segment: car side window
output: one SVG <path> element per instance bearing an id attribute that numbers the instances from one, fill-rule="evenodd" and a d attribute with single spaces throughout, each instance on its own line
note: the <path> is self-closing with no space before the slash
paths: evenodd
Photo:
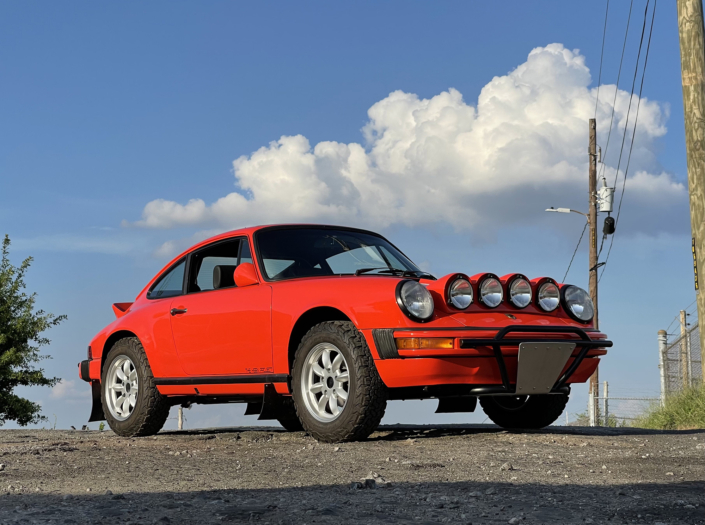
<path id="1" fill-rule="evenodd" d="M 189 287 L 189 292 L 194 292 L 226 288 L 235 286 L 233 273 L 238 264 L 238 255 L 241 239 L 219 241 L 196 252 L 191 257 L 191 277 Z"/>
<path id="2" fill-rule="evenodd" d="M 247 240 L 243 240 L 241 249 L 240 254 L 240 259 L 238 264 L 247 263 L 253 264 L 253 261 L 250 249 L 249 244 Z"/>
<path id="3" fill-rule="evenodd" d="M 147 299 L 153 299 L 177 296 L 183 294 L 183 285 L 185 266 L 185 260 L 183 260 L 175 266 L 160 278 L 147 294 Z"/>

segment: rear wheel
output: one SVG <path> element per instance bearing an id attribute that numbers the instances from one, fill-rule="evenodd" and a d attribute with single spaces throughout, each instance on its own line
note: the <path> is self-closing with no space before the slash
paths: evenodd
<path id="1" fill-rule="evenodd" d="M 569 396 L 564 394 L 550 394 L 546 395 L 520 396 L 480 396 L 480 403 L 485 413 L 495 424 L 508 429 L 539 429 L 547 426 L 555 422 L 565 409 Z"/>
<path id="2" fill-rule="evenodd" d="M 304 336 L 295 355 L 293 371 L 293 396 L 297 414 L 302 425 L 315 439 L 325 442 L 351 441 L 365 439 L 378 427 L 386 409 L 387 391 L 379 376 L 364 337 L 351 322 L 334 321 L 317 324 Z"/>
<path id="3" fill-rule="evenodd" d="M 170 407 L 166 400 L 157 390 L 148 360 L 140 341 L 136 338 L 125 338 L 116 342 L 107 354 L 101 382 L 101 399 L 106 419 L 110 427 L 116 434 L 127 437 L 146 436 L 156 434 L 163 426 L 168 416 Z"/>

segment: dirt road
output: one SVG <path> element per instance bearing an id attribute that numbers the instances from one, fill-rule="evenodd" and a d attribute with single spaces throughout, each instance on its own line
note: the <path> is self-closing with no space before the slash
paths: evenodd
<path id="1" fill-rule="evenodd" d="M 557 427 L 534 433 L 517 434 L 477 425 L 434 427 L 383 427 L 365 442 L 336 445 L 320 444 L 302 433 L 287 433 L 278 429 L 221 429 L 185 432 L 164 432 L 153 438 L 123 439 L 110 432 L 0 430 L 0 517 L 0 524 L 168 523 L 220 523 L 256 521 L 263 524 L 338 523 L 507 523 L 514 524 L 553 523 L 705 523 L 705 431 L 657 432 L 628 429 L 596 429 Z"/>

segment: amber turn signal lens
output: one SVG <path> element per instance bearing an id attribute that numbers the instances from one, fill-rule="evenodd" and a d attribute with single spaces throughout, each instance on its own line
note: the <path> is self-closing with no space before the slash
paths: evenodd
<path id="1" fill-rule="evenodd" d="M 397 338 L 396 343 L 397 349 L 450 349 L 454 348 L 454 338 Z"/>

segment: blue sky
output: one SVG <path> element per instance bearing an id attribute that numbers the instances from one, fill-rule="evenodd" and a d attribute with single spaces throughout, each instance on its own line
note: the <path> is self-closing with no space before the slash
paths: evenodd
<path id="1" fill-rule="evenodd" d="M 83 425 L 89 411 L 88 387 L 76 378 L 76 366 L 93 334 L 113 319 L 110 303 L 131 300 L 163 264 L 168 253 L 214 232 L 248 224 L 304 219 L 362 225 L 381 231 L 415 260 L 439 276 L 454 271 L 563 276 L 583 225 L 581 217 L 542 213 L 547 206 L 586 208 L 587 112 L 598 77 L 604 3 L 547 2 L 406 2 L 304 3 L 160 2 L 133 4 L 73 2 L 63 4 L 4 2 L 0 9 L 0 232 L 11 235 L 15 262 L 31 254 L 35 259 L 27 284 L 39 294 L 39 307 L 70 318 L 52 332 L 46 371 L 67 381 L 58 390 L 31 389 L 25 394 L 43 404 L 45 414 L 60 427 Z M 613 392 L 658 392 L 656 332 L 694 300 L 687 198 L 682 187 L 686 173 L 676 7 L 662 2 L 657 11 L 637 137 L 630 177 L 642 171 L 641 179 L 628 180 L 622 220 L 601 286 L 601 326 L 616 343 L 600 370 Z M 601 84 L 615 84 L 629 3 L 611 2 Z M 434 404 L 391 404 L 386 422 L 483 421 L 484 415 L 433 417 Z M 250 423 L 242 407 L 197 407 L 188 413 L 189 425 Z M 630 90 L 645 0 L 635 0 L 620 89 Z M 279 205 L 286 196 L 267 184 L 275 179 L 294 189 L 322 185 L 330 192 L 290 199 L 307 210 Z M 587 286 L 587 245 L 584 241 L 567 281 Z M 597 141 L 604 147 L 612 90 L 602 89 Z M 577 387 L 569 405 L 571 413 L 584 412 L 586 387 Z M 387 215 L 368 205 L 376 197 L 395 200 Z M 614 173 L 618 143 L 613 137 L 607 157 L 608 173 Z M 412 114 L 429 119 L 411 129 L 403 128 Z M 394 148 L 405 147 L 407 163 L 395 164 Z M 372 167 L 356 171 L 351 160 L 356 154 Z M 211 205 L 235 191 L 247 199 L 224 200 L 221 207 Z M 193 198 L 204 202 L 192 215 L 185 205 Z M 518 139 L 510 145 L 500 142 L 513 132 Z M 359 183 L 371 173 L 375 184 Z M 353 204 L 340 195 L 357 195 Z M 306 143 L 280 137 L 305 137 Z M 618 119 L 627 109 L 617 104 Z M 351 169 L 359 179 L 345 179 Z"/>

